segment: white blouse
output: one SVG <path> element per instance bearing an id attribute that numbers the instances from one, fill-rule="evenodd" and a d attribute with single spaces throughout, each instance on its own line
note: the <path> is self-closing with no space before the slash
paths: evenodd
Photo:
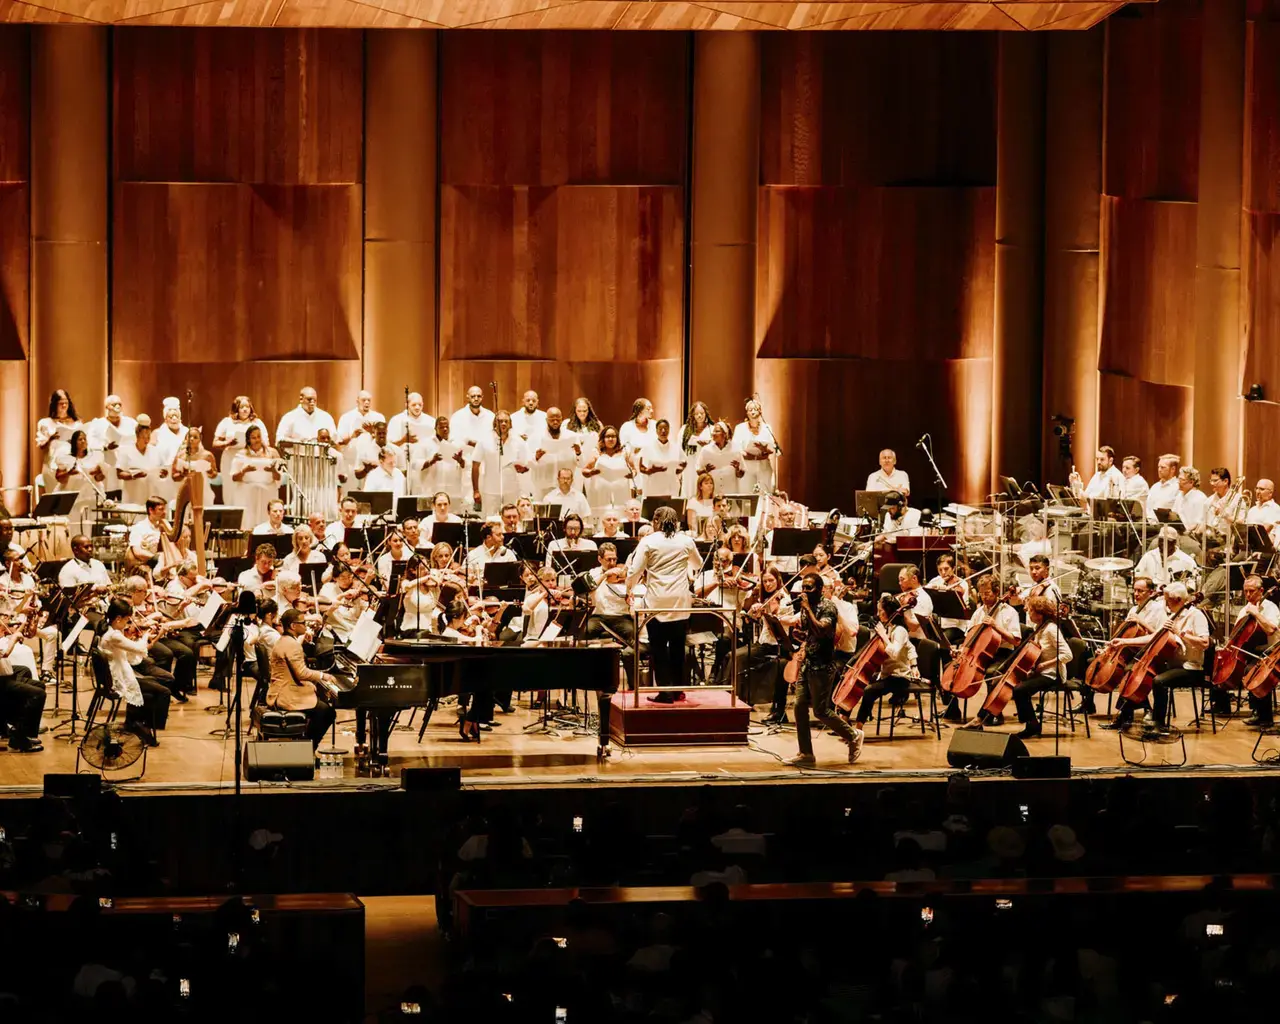
<path id="1" fill-rule="evenodd" d="M 134 640 L 127 637 L 120 631 L 113 628 L 108 630 L 100 637 L 98 647 L 109 663 L 114 692 L 132 706 L 141 706 L 143 702 L 142 695 L 133 666 L 141 663 L 148 651 L 144 640 Z"/>

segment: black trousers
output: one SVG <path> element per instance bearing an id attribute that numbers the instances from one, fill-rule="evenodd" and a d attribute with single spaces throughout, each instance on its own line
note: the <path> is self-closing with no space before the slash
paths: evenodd
<path id="1" fill-rule="evenodd" d="M 11 674 L 0 676 L 0 713 L 12 724 L 14 735 L 33 740 L 38 738 L 41 720 L 46 700 L 45 687 L 34 683 L 30 672 L 25 666 L 13 666 Z"/>
<path id="2" fill-rule="evenodd" d="M 834 709 L 831 699 L 835 667 L 831 664 L 815 665 L 805 661 L 799 681 L 797 699 L 794 707 L 797 742 L 801 754 L 812 755 L 813 751 L 808 710 L 812 707 L 815 717 L 846 742 L 853 741 L 853 730 Z"/>
<path id="3" fill-rule="evenodd" d="M 1018 720 L 1026 726 L 1038 728 L 1039 724 L 1035 709 L 1034 697 L 1042 691 L 1057 684 L 1056 678 L 1047 674 L 1033 674 L 1014 688 L 1013 701 L 1017 710 Z"/>
<path id="4" fill-rule="evenodd" d="M 587 640 L 620 638 L 624 643 L 621 659 L 629 688 L 634 688 L 633 671 L 633 654 L 636 647 L 636 634 L 634 618 L 627 615 L 613 615 L 607 616 L 591 615 L 586 624 L 583 639 Z M 613 680 L 609 692 L 616 692 L 616 680 Z"/>
<path id="5" fill-rule="evenodd" d="M 650 665 L 654 683 L 658 686 L 681 687 L 685 685 L 684 679 L 685 645 L 688 627 L 688 617 L 669 621 L 662 621 L 652 617 L 647 624 Z"/>
<path id="6" fill-rule="evenodd" d="M 1166 727 L 1169 721 L 1171 689 L 1175 687 L 1187 687 L 1204 683 L 1204 670 L 1193 670 L 1177 667 L 1164 670 L 1155 677 L 1152 693 L 1154 712 L 1157 723 Z M 1224 696 L 1228 696 L 1225 691 L 1221 691 Z"/>
<path id="7" fill-rule="evenodd" d="M 1248 699 L 1251 712 L 1265 724 L 1271 724 L 1273 719 L 1272 700 L 1271 694 L 1264 697 L 1258 697 L 1250 693 Z"/>
<path id="8" fill-rule="evenodd" d="M 857 723 L 861 725 L 872 717 L 876 703 L 882 696 L 889 694 L 892 700 L 902 701 L 906 698 L 910 681 L 907 677 L 890 676 L 879 678 L 866 687 L 856 715 Z"/>
<path id="9" fill-rule="evenodd" d="M 171 703 L 173 678 L 171 674 L 157 667 L 154 674 L 143 674 L 138 666 L 135 672 L 144 703 L 140 706 L 128 705 L 125 718 L 127 724 L 140 724 L 148 726 L 155 732 L 165 728 Z"/>
<path id="10" fill-rule="evenodd" d="M 172 673 L 176 691 L 184 693 L 194 693 L 196 689 L 196 676 L 197 660 L 194 648 L 187 642 L 192 638 L 180 632 L 155 643 L 149 649 L 149 657 L 162 667 Z"/>
<path id="11" fill-rule="evenodd" d="M 307 734 L 312 743 L 314 749 L 325 736 L 334 722 L 336 713 L 332 707 L 322 700 L 318 700 L 314 707 L 306 710 L 308 721 Z"/>

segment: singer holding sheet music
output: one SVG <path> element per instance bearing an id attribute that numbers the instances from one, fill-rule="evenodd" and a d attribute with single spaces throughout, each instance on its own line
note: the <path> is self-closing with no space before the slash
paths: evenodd
<path id="1" fill-rule="evenodd" d="M 86 514 L 93 509 L 99 496 L 105 496 L 102 487 L 105 477 L 101 452 L 90 452 L 86 432 L 82 429 L 77 429 L 71 434 L 68 449 L 55 456 L 53 463 L 58 489 L 77 492 L 77 498 L 68 516 L 70 523 L 84 530 L 89 529 L 85 522 Z"/>

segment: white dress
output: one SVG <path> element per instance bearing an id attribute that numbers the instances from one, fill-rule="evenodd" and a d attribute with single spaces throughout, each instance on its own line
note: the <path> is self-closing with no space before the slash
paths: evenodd
<path id="1" fill-rule="evenodd" d="M 157 493 L 157 486 L 159 482 L 159 470 L 162 464 L 160 452 L 153 446 L 149 446 L 145 452 L 138 452 L 136 441 L 120 448 L 117 453 L 116 466 L 118 472 L 128 472 L 145 471 L 147 475 L 134 479 L 119 479 L 119 485 L 122 493 L 121 501 L 125 504 L 142 506 L 148 498 Z"/>
<path id="2" fill-rule="evenodd" d="M 742 460 L 740 450 L 730 441 L 721 449 L 714 442 L 705 446 L 700 450 L 696 460 L 699 474 L 713 466 L 709 471 L 715 483 L 715 494 L 742 493 L 742 483 L 745 478 L 739 478 L 731 462 L 736 459 L 745 466 L 745 460 Z"/>
<path id="3" fill-rule="evenodd" d="M 773 462 L 772 457 L 761 460 L 743 458 L 745 474 L 737 483 L 738 493 L 771 493 L 774 485 Z M 735 427 L 731 444 L 744 453 L 755 450 L 752 446 L 757 443 L 763 444 L 770 453 L 776 451 L 777 443 L 770 427 L 762 422 L 758 432 L 753 433 L 745 420 Z"/>
<path id="4" fill-rule="evenodd" d="M 410 493 L 433 494 L 442 491 L 448 494 L 453 505 L 470 507 L 472 500 L 469 476 L 469 467 L 466 463 L 466 453 L 462 446 L 449 439 L 440 439 L 432 436 L 414 443 L 410 456 L 410 476 L 416 473 L 415 486 Z M 454 456 L 461 452 L 465 464 L 461 467 Z M 437 453 L 441 455 L 440 460 L 428 465 Z"/>
<path id="5" fill-rule="evenodd" d="M 688 499 L 693 497 L 696 493 L 697 463 L 697 455 L 700 449 L 711 442 L 711 428 L 708 424 L 699 432 L 690 434 L 687 447 L 682 446 L 687 463 L 681 478 L 680 497 Z M 685 426 L 683 424 L 679 431 L 674 436 L 675 442 L 680 445 L 684 435 Z M 689 448 L 695 449 L 690 453 Z"/>
<path id="6" fill-rule="evenodd" d="M 233 464 L 236 454 L 245 447 L 245 435 L 249 427 L 256 425 L 260 428 L 263 442 L 266 446 L 270 444 L 265 424 L 259 417 L 248 421 L 233 420 L 230 416 L 223 418 L 217 425 L 214 436 L 218 439 L 230 439 L 231 443 L 221 452 L 218 468 L 222 483 L 223 504 L 238 506 L 245 505 L 245 500 L 240 494 L 242 485 L 230 480 L 234 471 Z M 246 523 L 255 523 L 261 520 L 249 518 L 246 513 Z"/>
<path id="7" fill-rule="evenodd" d="M 679 464 L 685 460 L 684 452 L 677 440 L 669 437 L 666 445 L 661 444 L 655 436 L 640 454 L 645 467 L 664 466 L 662 471 L 641 474 L 645 482 L 645 492 L 651 496 L 659 496 L 670 497 L 675 496 L 682 490 L 682 476 L 678 471 Z"/>
<path id="8" fill-rule="evenodd" d="M 186 441 L 187 427 L 181 425 L 176 433 L 163 423 L 152 431 L 152 448 L 156 453 L 160 469 L 165 472 L 162 479 L 157 473 L 153 494 L 173 502 L 178 490 L 178 485 L 172 480 L 171 469 L 175 457 Z"/>
<path id="9" fill-rule="evenodd" d="M 494 433 L 482 440 L 473 451 L 473 460 L 481 466 L 480 485 L 482 511 L 487 515 L 497 514 L 504 503 L 515 503 L 518 497 L 530 495 L 532 482 L 531 455 L 525 442 L 510 435 L 499 451 L 499 441 Z M 529 471 L 522 473 L 516 471 L 515 465 L 525 466 Z"/>
<path id="10" fill-rule="evenodd" d="M 80 524 L 82 529 L 88 529 L 84 525 L 87 513 L 96 507 L 97 489 L 103 487 L 103 483 L 91 480 L 91 474 L 102 468 L 102 453 L 92 452 L 78 460 L 72 457 L 69 452 L 64 452 L 55 457 L 55 471 L 64 471 L 79 464 L 80 472 L 73 472 L 64 483 L 57 485 L 59 490 L 77 492 L 77 498 L 68 517 L 70 524 Z"/>
<path id="11" fill-rule="evenodd" d="M 631 481 L 628 477 L 629 468 L 624 454 L 620 451 L 613 455 L 601 453 L 597 458 L 595 466 L 600 472 L 585 479 L 585 491 L 588 502 L 594 513 L 610 506 L 622 509 L 631 496 Z"/>
<path id="12" fill-rule="evenodd" d="M 267 520 L 267 507 L 272 499 L 278 497 L 280 484 L 264 464 L 276 461 L 266 452 L 254 455 L 242 446 L 228 465 L 229 471 L 223 470 L 224 503 L 238 505 L 245 509 L 243 522 L 246 529 Z M 234 485 L 236 501 L 232 501 L 226 497 L 228 484 L 232 476 L 244 469 L 245 473 L 242 482 Z"/>
<path id="13" fill-rule="evenodd" d="M 639 428 L 635 420 L 629 420 L 619 428 L 619 441 L 623 449 L 638 459 L 641 452 L 656 436 L 656 430 L 651 419 L 644 429 Z M 639 496 L 644 494 L 644 480 L 639 475 L 636 480 L 636 492 Z"/>
<path id="14" fill-rule="evenodd" d="M 44 475 L 44 490 L 51 491 L 56 489 L 56 482 L 54 476 L 54 458 L 58 455 L 70 451 L 70 438 L 76 430 L 84 428 L 79 420 L 66 424 L 58 423 L 46 416 L 38 421 L 36 429 L 37 445 L 42 445 L 47 441 L 51 442 L 43 450 L 43 462 L 41 471 Z"/>

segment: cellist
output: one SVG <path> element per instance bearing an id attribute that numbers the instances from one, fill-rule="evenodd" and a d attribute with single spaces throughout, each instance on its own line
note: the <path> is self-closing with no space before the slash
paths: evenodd
<path id="1" fill-rule="evenodd" d="M 918 677 L 917 654 L 906 627 L 902 622 L 902 605 L 894 596 L 885 594 L 880 597 L 877 608 L 877 620 L 873 630 L 884 640 L 886 657 L 880 668 L 878 678 L 866 687 L 856 714 L 856 726 L 860 731 L 872 714 L 877 700 L 885 694 L 890 694 L 892 703 L 900 703 L 906 699 L 910 682 Z"/>
<path id="2" fill-rule="evenodd" d="M 1255 574 L 1245 578 L 1243 586 L 1245 603 L 1237 613 L 1234 625 L 1238 626 L 1248 616 L 1253 616 L 1262 635 L 1250 646 L 1252 653 L 1259 653 L 1273 643 L 1280 628 L 1280 610 L 1275 603 L 1265 597 L 1262 579 Z M 1250 692 L 1249 699 L 1252 714 L 1245 724 L 1249 726 L 1270 727 L 1273 718 L 1271 696 L 1258 697 Z"/>
<path id="3" fill-rule="evenodd" d="M 1017 735 L 1021 740 L 1041 736 L 1041 726 L 1036 715 L 1033 700 L 1036 694 L 1066 678 L 1066 667 L 1072 659 L 1072 654 L 1054 619 L 1055 606 L 1047 596 L 1034 596 L 1026 601 L 1028 620 L 1035 630 L 1034 636 L 1041 652 L 1032 673 L 1014 688 L 1012 696 L 1020 722 L 1025 726 Z M 992 720 L 985 710 L 978 713 L 977 720 L 980 725 L 992 724 Z"/>
<path id="4" fill-rule="evenodd" d="M 1161 597 L 1157 594 L 1154 582 L 1148 577 L 1139 575 L 1134 578 L 1132 586 L 1132 596 L 1135 603 L 1129 609 L 1124 622 L 1137 622 L 1150 634 L 1160 628 L 1169 615 Z M 1077 710 L 1083 714 L 1093 714 L 1096 710 L 1094 690 L 1084 686 L 1080 705 Z M 1108 641 L 1107 647 L 1119 646 L 1119 640 L 1113 639 Z M 1123 706 L 1123 698 L 1119 699 Z"/>
<path id="5" fill-rule="evenodd" d="M 1017 611 L 1002 599 L 994 578 L 989 574 L 978 577 L 976 587 L 980 603 L 969 619 L 966 634 L 984 623 L 989 623 L 1001 638 L 1000 651 L 986 668 L 986 677 L 997 676 L 1003 672 L 1021 638 L 1021 626 Z M 961 722 L 960 702 L 952 695 L 947 695 L 944 718 L 951 722 Z M 958 649 L 953 649 L 952 656 L 958 654 Z"/>
<path id="6" fill-rule="evenodd" d="M 1184 584 L 1172 583 L 1165 588 L 1163 598 L 1168 615 L 1166 622 L 1177 638 L 1180 650 L 1179 659 L 1163 666 L 1155 677 L 1153 686 L 1156 729 L 1162 732 L 1168 732 L 1169 688 L 1176 686 L 1190 686 L 1203 680 L 1203 663 L 1205 651 L 1211 639 L 1208 621 L 1201 609 L 1188 604 L 1189 594 Z M 1118 703 L 1119 711 L 1115 721 L 1103 727 L 1117 730 L 1125 728 L 1133 720 L 1136 704 L 1123 699 Z M 1144 637 L 1116 640 L 1112 643 L 1145 646 L 1149 641 Z M 1212 698 L 1216 701 L 1220 699 L 1216 693 Z M 1229 697 L 1224 691 L 1221 697 Z"/>

